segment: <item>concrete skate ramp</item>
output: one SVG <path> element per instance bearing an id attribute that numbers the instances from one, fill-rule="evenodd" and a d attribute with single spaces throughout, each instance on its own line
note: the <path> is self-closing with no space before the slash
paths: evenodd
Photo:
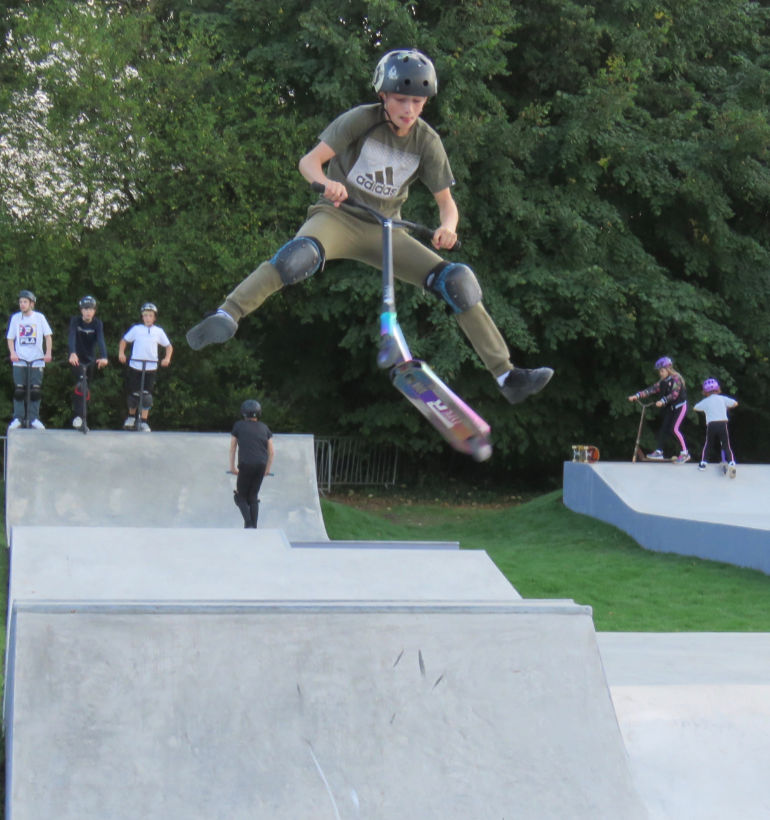
<path id="1" fill-rule="evenodd" d="M 21 603 L 13 607 L 6 715 L 8 758 L 8 820 L 136 820 L 227 818 L 231 820 L 330 820 L 414 818 L 629 819 L 646 817 L 633 784 L 598 653 L 590 610 L 563 601 L 533 610 L 527 603 L 492 605 L 343 606 L 339 605 L 111 606 Z"/>
<path id="2" fill-rule="evenodd" d="M 15 527 L 11 534 L 9 600 L 191 601 L 232 600 L 344 600 L 485 601 L 516 600 L 521 598 L 484 551 L 461 551 L 365 549 L 292 549 L 281 530 L 235 530 L 225 533 L 216 529 L 154 529 L 82 527 Z"/>
<path id="3" fill-rule="evenodd" d="M 701 473 L 694 464 L 617 463 L 605 462 L 590 464 L 566 462 L 564 466 L 564 504 L 571 509 L 612 524 L 628 533 L 642 546 L 651 550 L 676 553 L 729 563 L 770 573 L 770 465 L 739 465 L 737 478 L 729 479 L 716 464 Z"/>
<path id="4" fill-rule="evenodd" d="M 6 531 L 16 524 L 50 526 L 168 527 L 242 528 L 243 520 L 233 501 L 235 477 L 227 473 L 230 433 L 138 433 L 123 431 L 93 431 L 85 436 L 74 431 L 37 431 L 16 429 L 8 435 L 6 502 Z M 289 540 L 327 541 L 317 489 L 312 435 L 275 435 L 274 476 L 265 478 L 261 492 L 260 527 L 283 529 Z"/>
<path id="5" fill-rule="evenodd" d="M 682 818 L 740 818 L 744 820 L 764 820 L 770 816 L 770 743 L 770 633 L 598 633 L 597 639 L 635 782 L 653 820 L 678 820 Z"/>

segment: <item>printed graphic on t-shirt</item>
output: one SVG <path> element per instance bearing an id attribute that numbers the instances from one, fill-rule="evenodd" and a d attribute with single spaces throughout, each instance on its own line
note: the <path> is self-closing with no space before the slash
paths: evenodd
<path id="1" fill-rule="evenodd" d="M 37 345 L 37 326 L 33 324 L 22 324 L 19 325 L 19 330 L 17 340 L 17 345 Z"/>
<path id="2" fill-rule="evenodd" d="M 369 139 L 365 143 L 355 164 L 348 175 L 350 184 L 373 195 L 386 199 L 396 197 L 401 189 L 417 171 L 419 164 L 419 155 L 402 152 L 377 141 Z"/>

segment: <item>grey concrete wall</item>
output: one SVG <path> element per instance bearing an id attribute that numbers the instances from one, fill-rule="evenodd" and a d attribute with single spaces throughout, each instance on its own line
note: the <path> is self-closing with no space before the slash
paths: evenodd
<path id="1" fill-rule="evenodd" d="M 714 464 L 703 474 L 694 465 L 610 463 L 589 464 L 565 462 L 563 478 L 564 502 L 571 510 L 594 517 L 622 529 L 646 549 L 692 556 L 758 570 L 770 575 L 770 509 L 766 500 L 770 497 L 770 465 L 741 465 L 737 479 L 725 478 Z"/>
<path id="2" fill-rule="evenodd" d="M 8 820 L 137 820 L 199 819 L 251 820 L 439 818 L 453 820 L 480 818 L 631 820 L 646 816 L 631 781 L 626 756 L 604 678 L 589 610 L 557 601 L 538 611 L 526 606 L 291 606 L 195 607 L 102 607 L 17 604 L 13 615 L 10 678 L 13 695 L 5 716 L 11 755 Z"/>

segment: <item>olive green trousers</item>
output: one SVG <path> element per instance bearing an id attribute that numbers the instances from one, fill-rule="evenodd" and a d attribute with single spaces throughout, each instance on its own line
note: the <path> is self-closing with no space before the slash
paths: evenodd
<path id="1" fill-rule="evenodd" d="M 307 219 L 295 236 L 312 237 L 320 242 L 324 249 L 326 261 L 345 259 L 358 261 L 382 270 L 382 230 L 380 225 L 357 217 L 344 210 L 324 205 L 315 205 L 310 208 Z M 497 378 L 512 369 L 508 348 L 502 336 L 481 302 L 467 310 L 454 314 L 459 326 L 488 370 Z M 279 272 L 270 261 L 261 264 L 229 294 L 221 307 L 238 321 L 261 306 L 268 297 L 284 287 Z M 444 261 L 440 255 L 402 230 L 396 229 L 393 233 L 393 256 L 395 277 L 422 288 L 429 273 L 438 265 Z"/>

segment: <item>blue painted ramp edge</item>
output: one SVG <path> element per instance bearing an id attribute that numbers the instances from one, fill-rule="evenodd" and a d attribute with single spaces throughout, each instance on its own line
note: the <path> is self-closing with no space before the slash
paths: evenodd
<path id="1" fill-rule="evenodd" d="M 594 470 L 590 464 L 565 462 L 563 473 L 563 502 L 570 510 L 590 516 L 615 526 L 627 533 L 643 547 L 653 551 L 673 553 L 732 564 L 736 566 L 758 570 L 770 576 L 770 535 L 769 531 L 734 525 L 713 523 L 641 513 L 630 508 Z"/>

